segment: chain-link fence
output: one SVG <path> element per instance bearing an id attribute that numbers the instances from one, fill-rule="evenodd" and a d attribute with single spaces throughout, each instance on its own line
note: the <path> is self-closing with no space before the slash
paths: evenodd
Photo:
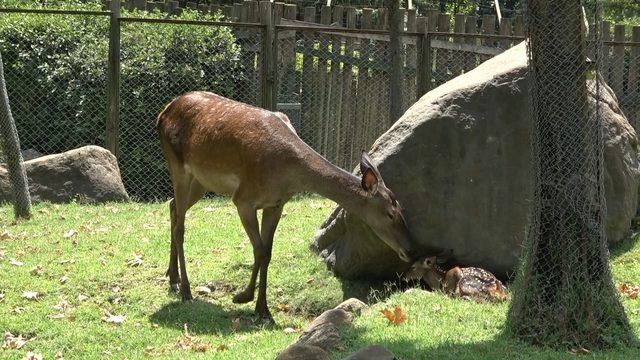
<path id="1" fill-rule="evenodd" d="M 155 120 L 165 105 L 178 95 L 197 90 L 210 91 L 236 100 L 255 105 L 261 106 L 261 67 L 262 27 L 239 26 L 235 24 L 223 25 L 166 23 L 159 20 L 155 22 L 137 22 L 132 19 L 121 25 L 121 103 L 118 159 L 125 187 L 131 196 L 140 199 L 164 199 L 172 196 L 172 189 L 169 176 L 159 143 Z"/>
<path id="2" fill-rule="evenodd" d="M 633 342 L 633 334 L 612 281 L 607 243 L 603 153 L 604 149 L 603 131 L 610 121 L 604 118 L 602 109 L 610 106 L 612 96 L 605 84 L 604 77 L 620 73 L 607 74 L 610 64 L 603 58 L 601 33 L 598 27 L 593 28 L 592 41 L 588 42 L 586 22 L 599 24 L 599 10 L 597 2 L 590 18 L 584 19 L 580 0 L 568 0 L 560 2 L 530 1 L 526 3 L 530 86 L 530 113 L 532 124 L 532 163 L 534 183 L 522 270 L 515 288 L 509 318 L 509 327 L 517 336 L 530 342 L 552 346 L 598 348 Z"/>
<path id="3" fill-rule="evenodd" d="M 106 81 L 108 50 L 109 16 L 88 14 L 79 15 L 7 13 L 0 16 L 0 51 L 5 62 L 5 75 L 11 106 L 23 149 L 35 154 L 52 154 L 91 144 L 104 146 L 104 133 L 107 104 Z"/>
<path id="4" fill-rule="evenodd" d="M 278 28 L 277 58 L 278 80 L 276 109 L 287 114 L 303 140 L 334 164 L 346 169 L 352 169 L 360 158 L 362 151 L 367 151 L 378 136 L 391 127 L 390 108 L 391 61 L 389 55 L 389 35 L 383 32 L 351 31 L 322 28 L 302 29 L 282 26 Z M 398 89 L 403 111 L 415 102 L 417 91 L 417 61 L 416 36 L 406 35 L 401 37 L 404 44 L 402 54 L 402 89 Z"/>

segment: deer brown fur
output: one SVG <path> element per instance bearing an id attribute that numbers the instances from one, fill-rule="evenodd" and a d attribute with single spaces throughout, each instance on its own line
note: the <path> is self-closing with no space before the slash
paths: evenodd
<path id="1" fill-rule="evenodd" d="M 359 217 L 405 261 L 411 262 L 411 247 L 409 234 L 400 205 L 391 191 L 386 187 L 378 170 L 365 152 L 360 162 L 361 178 L 334 166 L 312 149 L 299 138 L 285 115 L 268 111 L 206 92 L 191 92 L 178 97 L 168 104 L 156 120 L 162 151 L 166 160 L 174 190 L 174 197 L 170 202 L 171 226 L 171 248 L 168 275 L 172 288 L 180 290 L 183 300 L 192 299 L 186 268 L 183 248 L 185 213 L 207 191 L 222 195 L 230 195 L 253 248 L 254 264 L 248 286 L 232 300 L 237 303 L 245 303 L 253 300 L 257 276 L 260 275 L 256 313 L 272 322 L 266 299 L 267 272 L 271 257 L 273 238 L 285 203 L 296 193 L 304 191 L 313 192 L 334 200 L 349 212 Z M 257 212 L 263 210 L 261 227 L 258 223 Z"/>

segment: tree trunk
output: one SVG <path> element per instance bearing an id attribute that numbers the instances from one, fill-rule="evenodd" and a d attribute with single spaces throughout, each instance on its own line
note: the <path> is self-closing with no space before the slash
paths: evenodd
<path id="1" fill-rule="evenodd" d="M 20 150 L 19 139 L 13 117 L 10 109 L 4 73 L 2 58 L 0 53 L 0 129 L 4 146 L 4 153 L 7 161 L 8 171 L 12 187 L 14 198 L 14 208 L 15 216 L 19 218 L 30 218 L 30 199 L 26 175 L 23 164 L 23 159 Z"/>
<path id="2" fill-rule="evenodd" d="M 597 93 L 601 88 L 597 80 L 587 82 L 587 74 L 592 73 L 586 63 L 586 44 L 582 27 L 581 0 L 552 1 L 544 0 L 529 0 L 527 7 L 528 22 L 530 87 L 532 119 L 532 153 L 534 184 L 533 199 L 521 272 L 514 286 L 514 294 L 508 318 L 508 329 L 520 339 L 547 346 L 582 346 L 590 348 L 608 347 L 621 340 L 630 343 L 635 342 L 634 337 L 612 281 L 606 240 L 601 121 L 598 109 L 599 104 L 589 102 L 587 86 Z"/>

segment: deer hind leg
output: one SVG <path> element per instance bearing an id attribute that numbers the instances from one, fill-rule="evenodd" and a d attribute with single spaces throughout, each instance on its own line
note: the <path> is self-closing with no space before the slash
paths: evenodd
<path id="1" fill-rule="evenodd" d="M 177 293 L 179 290 L 180 284 L 180 280 L 178 270 L 178 254 L 177 250 L 176 241 L 174 241 L 174 233 L 176 226 L 176 216 L 175 199 L 171 199 L 169 203 L 170 212 L 171 228 L 171 245 L 169 267 L 165 275 L 169 277 L 170 287 L 170 291 Z"/>
<path id="2" fill-rule="evenodd" d="M 205 191 L 203 187 L 193 178 L 189 176 L 181 182 L 174 182 L 174 198 L 171 203 L 171 223 L 172 227 L 171 232 L 172 237 L 171 242 L 171 251 L 169 269 L 168 271 L 172 288 L 178 287 L 172 282 L 177 279 L 171 279 L 172 274 L 175 278 L 177 271 L 177 265 L 179 265 L 180 273 L 180 291 L 183 301 L 192 300 L 189 282 L 186 269 L 186 263 L 184 253 L 184 223 L 187 210 L 201 198 Z"/>

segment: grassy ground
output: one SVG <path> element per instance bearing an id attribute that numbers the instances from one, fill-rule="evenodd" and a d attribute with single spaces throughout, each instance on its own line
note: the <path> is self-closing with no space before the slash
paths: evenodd
<path id="1" fill-rule="evenodd" d="M 168 208 L 166 204 L 116 204 L 104 206 L 40 204 L 34 208 L 34 220 L 11 225 L 12 212 L 9 206 L 0 207 L 0 330 L 32 339 L 21 349 L 0 349 L 0 358 L 20 359 L 31 350 L 51 359 L 59 352 L 66 358 L 170 358 L 273 359 L 277 353 L 295 340 L 313 317 L 353 294 L 367 294 L 368 284 L 340 283 L 308 249 L 309 240 L 335 204 L 326 200 L 312 197 L 298 199 L 288 204 L 277 233 L 269 276 L 268 300 L 278 326 L 265 327 L 254 321 L 253 304 L 239 305 L 231 303 L 231 296 L 247 283 L 252 261 L 251 248 L 233 207 L 227 200 L 204 200 L 194 206 L 187 218 L 186 253 L 191 284 L 196 300 L 190 304 L 182 304 L 168 289 L 167 280 L 163 277 L 168 262 L 169 240 Z M 331 356 L 337 359 L 361 346 L 382 343 L 403 359 L 448 358 L 456 359 L 541 358 L 573 358 L 573 354 L 525 346 L 501 335 L 507 304 L 477 304 L 415 289 L 407 293 L 387 291 L 374 293 L 369 299 L 380 301 L 356 321 L 353 331 L 348 334 L 340 351 Z M 617 282 L 640 284 L 640 243 L 629 241 L 614 251 L 613 267 Z M 409 319 L 400 325 L 390 325 L 378 310 L 400 305 Z M 638 349 L 616 349 L 588 355 L 600 358 L 640 358 Z M 624 303 L 636 332 L 640 329 L 640 299 L 625 298 Z M 111 324 L 102 319 L 106 313 L 126 316 L 121 324 Z M 195 294 L 197 286 L 209 286 L 209 294 Z M 23 297 L 25 291 L 38 292 L 37 299 L 30 300 Z M 143 260 L 137 267 L 127 263 L 137 257 Z M 184 335 L 184 324 L 188 324 L 189 337 Z"/>

